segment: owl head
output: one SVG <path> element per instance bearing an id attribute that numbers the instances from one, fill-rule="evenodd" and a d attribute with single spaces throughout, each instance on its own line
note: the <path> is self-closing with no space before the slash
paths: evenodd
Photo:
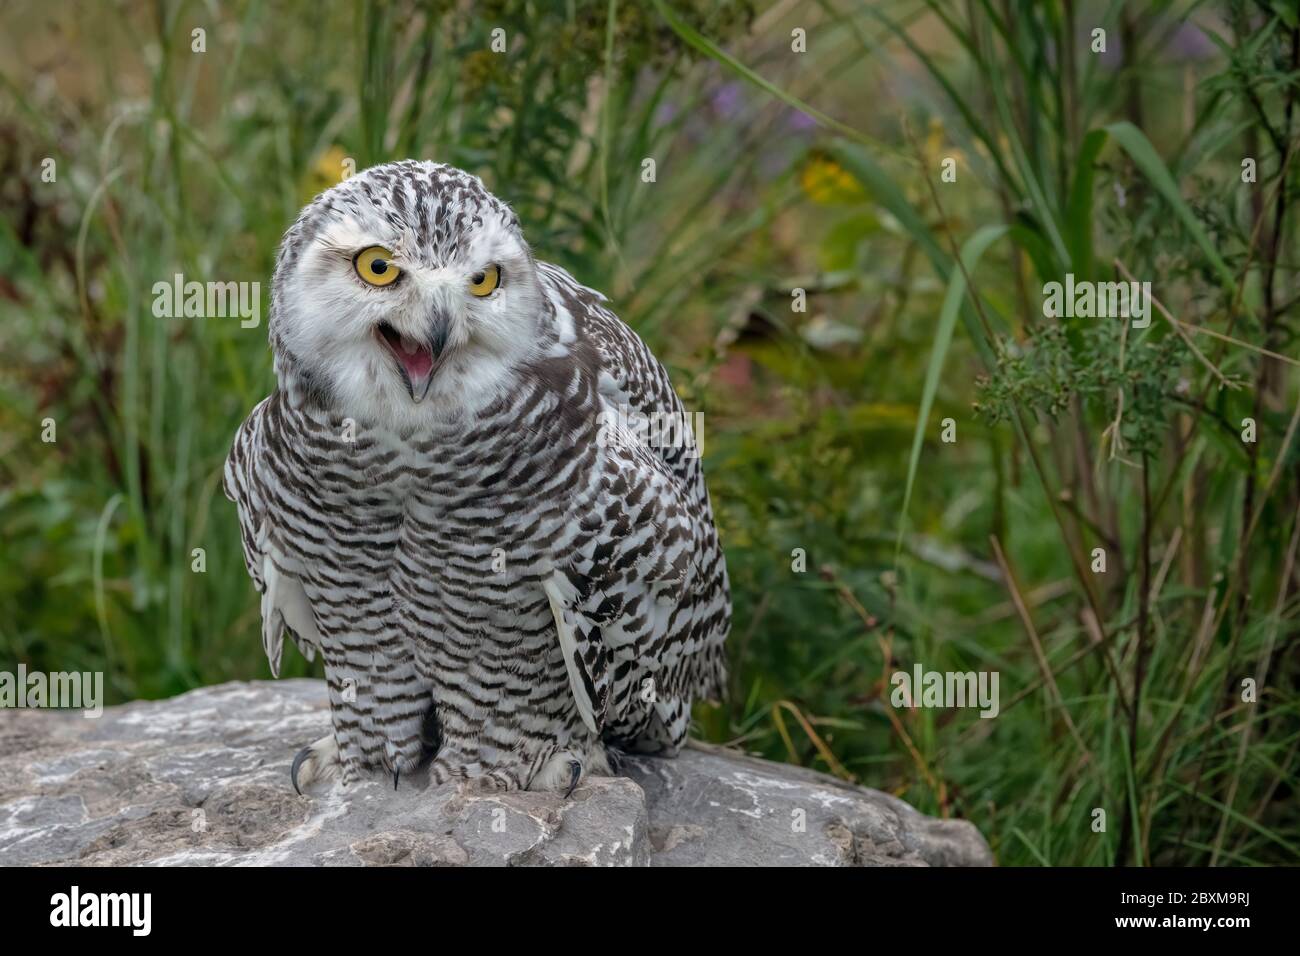
<path id="1" fill-rule="evenodd" d="M 453 167 L 429 162 L 404 161 L 372 167 L 327 190 L 306 207 L 282 240 L 275 270 L 269 328 L 280 386 L 344 416 L 408 428 L 451 417 L 473 403 L 487 401 L 508 385 L 514 370 L 544 348 L 540 333 L 545 305 L 536 266 L 513 211 L 487 191 L 479 179 Z"/>

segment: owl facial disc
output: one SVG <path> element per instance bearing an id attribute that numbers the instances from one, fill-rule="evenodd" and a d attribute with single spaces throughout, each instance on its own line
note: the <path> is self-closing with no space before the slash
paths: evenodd
<path id="1" fill-rule="evenodd" d="M 479 179 L 447 165 L 409 161 L 381 165 L 347 178 L 312 201 L 286 233 L 277 262 L 269 324 L 279 384 L 287 391 L 330 406 L 341 415 L 408 433 L 453 420 L 496 401 L 551 346 L 551 311 L 535 261 L 510 208 L 488 192 Z"/>

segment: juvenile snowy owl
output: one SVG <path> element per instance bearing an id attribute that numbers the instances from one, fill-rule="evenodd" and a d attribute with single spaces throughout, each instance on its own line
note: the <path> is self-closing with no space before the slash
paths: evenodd
<path id="1" fill-rule="evenodd" d="M 295 787 L 341 773 L 346 784 L 368 768 L 399 774 L 427 763 L 432 784 L 463 777 L 469 787 L 572 790 L 585 774 L 610 772 L 615 750 L 674 753 L 687 736 L 692 698 L 721 696 L 730 616 L 729 585 L 698 457 L 690 442 L 652 442 L 638 423 L 685 416 L 663 368 L 634 333 L 563 269 L 534 260 L 513 212 L 472 176 L 446 165 L 408 161 L 370 168 L 322 194 L 305 209 L 282 240 L 274 275 L 270 335 L 278 387 L 241 425 L 224 469 L 224 491 L 237 505 L 247 569 L 261 595 L 262 641 L 276 675 L 286 630 L 308 658 L 323 655 L 334 733 L 299 752 L 291 770 Z"/>

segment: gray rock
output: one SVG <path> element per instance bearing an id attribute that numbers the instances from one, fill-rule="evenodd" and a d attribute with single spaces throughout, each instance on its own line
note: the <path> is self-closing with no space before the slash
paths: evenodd
<path id="1" fill-rule="evenodd" d="M 884 865 L 990 865 L 991 851 L 971 823 L 929 818 L 896 798 L 811 771 L 698 744 L 674 759 L 628 757 L 618 778 L 592 777 L 567 800 L 550 793 L 471 793 L 454 785 L 427 790 L 427 780 L 403 778 L 399 790 L 379 776 L 347 788 L 334 784 L 300 798 L 289 784 L 288 765 L 296 749 L 328 733 L 329 720 L 323 684 L 315 680 L 221 684 L 162 701 L 139 701 L 106 710 L 97 720 L 64 711 L 0 710 L 0 864 L 455 866 L 494 865 Z"/>

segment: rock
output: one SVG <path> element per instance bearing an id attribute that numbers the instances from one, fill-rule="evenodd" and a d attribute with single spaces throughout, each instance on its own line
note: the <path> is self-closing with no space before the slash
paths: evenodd
<path id="1" fill-rule="evenodd" d="M 95 720 L 70 711 L 0 710 L 0 864 L 181 865 L 246 864 L 386 866 L 563 865 L 960 865 L 991 865 L 991 850 L 969 822 L 928 818 L 896 798 L 802 769 L 698 744 L 674 759 L 628 757 L 619 777 L 592 777 L 567 800 L 551 793 L 468 793 L 453 785 L 429 791 L 421 778 L 403 779 L 399 789 L 380 776 L 346 788 L 336 784 L 299 797 L 289 784 L 288 765 L 296 749 L 328 733 L 329 721 L 323 683 L 311 680 L 220 684 L 161 701 L 139 701 L 106 710 Z"/>

